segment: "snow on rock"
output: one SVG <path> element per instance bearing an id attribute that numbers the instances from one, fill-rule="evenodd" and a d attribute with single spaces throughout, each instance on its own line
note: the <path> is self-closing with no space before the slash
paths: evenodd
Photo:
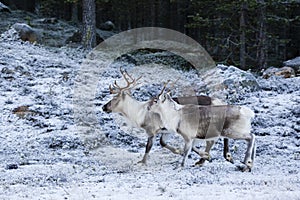
<path id="1" fill-rule="evenodd" d="M 2 38 L 9 39 L 6 37 L 12 38 L 12 28 L 11 26 L 15 24 L 23 24 L 22 30 L 26 24 L 26 27 L 30 25 L 32 29 L 30 31 L 34 31 L 38 38 L 38 43 L 41 44 L 54 47 L 61 47 L 66 45 L 78 47 L 80 43 L 79 41 L 74 41 L 74 43 L 70 44 L 71 41 L 68 39 L 78 32 L 78 28 L 71 25 L 64 21 L 53 18 L 40 18 L 36 15 L 25 11 L 17 10 L 12 10 L 11 13 L 0 12 L 0 18 L 2 19 L 0 29 L 0 34 L 2 34 Z M 115 34 L 115 32 L 110 31 L 106 31 L 97 29 L 97 42 L 101 42 L 105 39 Z M 29 38 L 27 34 L 25 38 Z M 19 39 L 18 37 L 14 39 Z M 19 27 L 16 28 L 19 30 Z"/>
<path id="2" fill-rule="evenodd" d="M 101 24 L 100 24 L 99 28 L 102 30 L 109 31 L 111 31 L 115 29 L 115 24 L 111 21 L 107 21 L 105 22 Z"/>
<path id="3" fill-rule="evenodd" d="M 300 57 L 296 57 L 296 58 L 283 62 L 284 65 L 290 67 L 291 67 L 295 70 L 297 75 L 299 76 L 300 74 Z"/>
<path id="4" fill-rule="evenodd" d="M 290 66 L 300 66 L 300 57 L 297 57 L 295 58 L 284 62 L 285 65 Z"/>
<path id="5" fill-rule="evenodd" d="M 121 61 L 138 66 L 142 65 L 151 64 L 155 63 L 156 64 L 171 66 L 173 68 L 178 69 L 189 70 L 194 68 L 190 63 L 183 58 L 178 56 L 175 54 L 171 52 L 155 49 L 140 49 L 142 50 L 134 51 L 132 52 L 124 55 L 117 60 Z"/>
<path id="6" fill-rule="evenodd" d="M 20 39 L 24 41 L 28 41 L 32 43 L 38 41 L 38 35 L 36 31 L 30 26 L 26 24 L 22 23 L 16 23 L 11 27 L 14 29 L 18 32 Z"/>
<path id="7" fill-rule="evenodd" d="M 208 95 L 219 98 L 231 103 L 237 102 L 247 93 L 256 91 L 260 90 L 259 84 L 258 84 L 256 79 L 253 74 L 239 69 L 233 66 L 218 65 L 217 67 L 208 71 L 202 75 L 203 81 L 204 83 L 200 89 L 200 90 L 204 91 L 208 91 Z"/>

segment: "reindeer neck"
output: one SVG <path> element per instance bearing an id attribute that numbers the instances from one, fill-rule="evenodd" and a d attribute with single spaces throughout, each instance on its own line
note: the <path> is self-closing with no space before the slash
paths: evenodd
<path id="1" fill-rule="evenodd" d="M 132 97 L 128 95 L 127 94 L 124 100 L 124 106 L 122 112 L 122 114 L 132 122 L 135 126 L 140 127 L 143 122 L 147 111 L 146 106 L 147 102 L 142 102 L 138 101 Z"/>
<path id="2" fill-rule="evenodd" d="M 174 103 L 169 103 L 165 104 L 162 104 L 162 112 L 160 113 L 161 115 L 162 120 L 167 129 L 171 130 L 176 131 L 177 127 L 178 129 L 178 124 L 180 119 L 179 116 L 179 112 L 181 112 L 177 110 L 177 105 L 180 107 L 180 106 L 181 105 L 176 104 L 176 109 L 175 106 L 172 104 Z"/>

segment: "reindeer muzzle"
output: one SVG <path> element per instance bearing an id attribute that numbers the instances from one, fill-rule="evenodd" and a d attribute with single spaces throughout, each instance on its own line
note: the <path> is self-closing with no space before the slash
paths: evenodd
<path id="1" fill-rule="evenodd" d="M 111 107 L 110 104 L 111 103 L 106 103 L 108 104 L 105 104 L 102 108 L 103 111 L 107 113 L 111 113 L 113 111 L 109 108 Z"/>

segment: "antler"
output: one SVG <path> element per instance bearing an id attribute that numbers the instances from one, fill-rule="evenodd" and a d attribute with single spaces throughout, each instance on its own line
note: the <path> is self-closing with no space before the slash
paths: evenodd
<path id="1" fill-rule="evenodd" d="M 115 94 L 119 93 L 124 90 L 130 88 L 131 86 L 135 86 L 137 81 L 143 77 L 141 75 L 138 79 L 134 79 L 131 75 L 130 76 L 126 70 L 122 70 L 122 68 L 120 68 L 120 71 L 127 84 L 125 87 L 121 87 L 116 83 L 118 82 L 114 81 L 113 88 L 112 87 L 110 84 L 109 89 L 111 94 Z M 118 90 L 114 90 L 114 88 L 116 89 Z M 130 79 L 132 80 L 129 80 Z"/>
<path id="2" fill-rule="evenodd" d="M 165 82 L 163 87 L 160 93 L 158 94 L 157 98 L 158 98 L 162 95 L 166 88 L 166 87 L 170 81 L 169 79 L 167 82 Z"/>
<path id="3" fill-rule="evenodd" d="M 171 91 L 174 87 L 176 83 L 180 78 L 179 76 L 173 83 L 172 81 L 169 91 L 170 93 Z"/>
<path id="4" fill-rule="evenodd" d="M 167 86 L 170 82 L 170 80 L 166 81 L 168 82 L 165 82 L 163 87 L 161 91 L 157 97 L 158 98 L 161 96 L 166 89 Z M 169 92 L 173 89 L 176 83 L 179 79 L 178 77 L 172 84 L 171 82 L 170 89 L 167 91 Z"/>

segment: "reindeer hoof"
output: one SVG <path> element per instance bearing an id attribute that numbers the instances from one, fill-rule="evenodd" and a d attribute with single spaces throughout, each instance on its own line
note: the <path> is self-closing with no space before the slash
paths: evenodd
<path id="1" fill-rule="evenodd" d="M 211 157 L 209 153 L 205 152 L 201 159 L 203 159 L 209 161 L 211 160 Z"/>
<path id="2" fill-rule="evenodd" d="M 184 152 L 180 149 L 175 149 L 174 152 L 174 154 L 182 154 Z"/>
<path id="3" fill-rule="evenodd" d="M 202 165 L 206 162 L 204 161 L 208 161 L 211 162 L 212 160 L 210 155 L 208 153 L 207 156 L 203 156 L 199 161 L 194 164 L 196 166 L 204 166 Z"/>
<path id="4" fill-rule="evenodd" d="M 141 164 L 146 166 L 147 164 L 145 160 L 140 160 L 142 161 L 138 161 L 137 164 Z"/>
<path id="5" fill-rule="evenodd" d="M 204 164 L 206 160 L 207 159 L 202 158 L 194 164 L 194 166 L 198 166 L 202 167 Z"/>
<path id="6" fill-rule="evenodd" d="M 243 165 L 238 165 L 237 167 L 239 171 L 246 172 L 251 172 L 251 167 Z"/>
<path id="7" fill-rule="evenodd" d="M 225 158 L 226 160 L 227 161 L 233 164 L 234 164 L 234 161 L 232 155 L 229 153 L 227 153 Z"/>
<path id="8" fill-rule="evenodd" d="M 228 159 L 225 160 L 233 164 L 234 164 L 234 160 L 232 159 L 228 160 Z"/>

